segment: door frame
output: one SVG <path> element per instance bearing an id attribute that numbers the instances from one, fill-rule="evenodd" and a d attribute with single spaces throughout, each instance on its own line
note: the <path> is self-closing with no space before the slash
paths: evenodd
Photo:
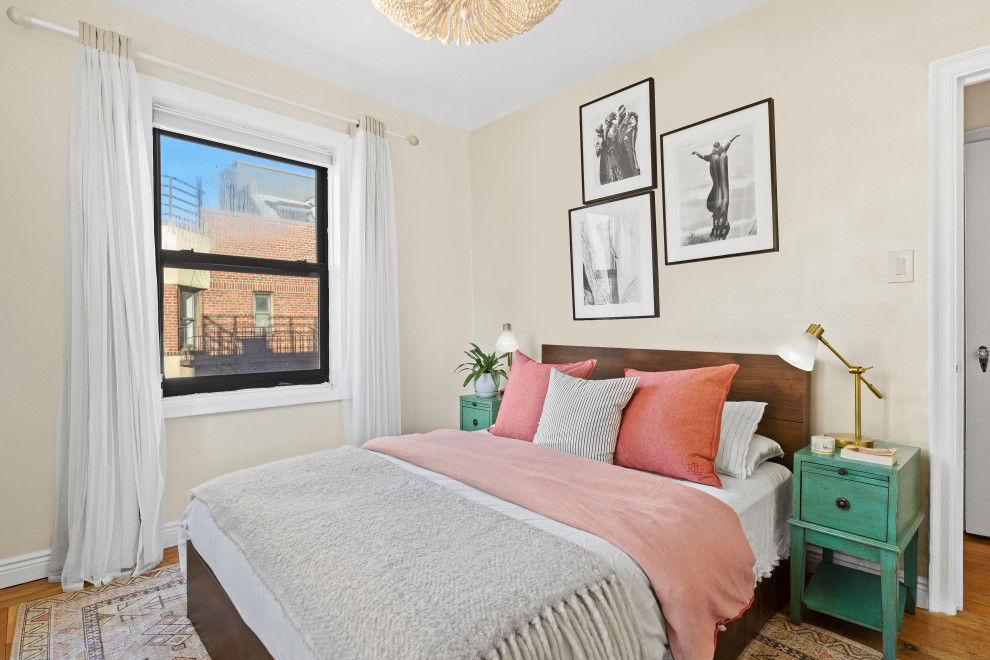
<path id="1" fill-rule="evenodd" d="M 964 153 L 963 90 L 965 86 L 990 80 L 990 50 L 989 46 L 932 62 L 929 69 L 929 448 L 930 493 L 929 562 L 929 610 L 952 615 L 963 608 L 963 583 L 964 488 L 960 475 L 964 474 L 965 388 L 963 362 L 965 358 L 964 305 Z"/>

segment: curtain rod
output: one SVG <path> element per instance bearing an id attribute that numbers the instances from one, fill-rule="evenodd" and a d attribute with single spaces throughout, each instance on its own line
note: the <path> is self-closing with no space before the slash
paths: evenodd
<path id="1" fill-rule="evenodd" d="M 139 51 L 134 51 L 134 56 L 141 59 L 243 91 L 355 125 L 360 127 L 360 120 L 337 114 L 279 96 L 179 64 Z M 78 37 L 77 31 L 28 15 L 20 7 L 12 6 L 6 10 L 6 15 L 11 22 L 18 25 L 33 25 L 73 37 Z M 403 135 L 388 129 L 387 134 L 404 140 L 413 146 L 419 145 L 419 139 L 414 135 Z"/>

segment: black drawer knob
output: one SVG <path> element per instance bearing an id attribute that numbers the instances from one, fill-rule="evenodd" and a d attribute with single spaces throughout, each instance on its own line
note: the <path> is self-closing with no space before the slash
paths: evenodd
<path id="1" fill-rule="evenodd" d="M 477 407 L 478 404 L 476 402 L 472 402 L 472 407 Z"/>
<path id="2" fill-rule="evenodd" d="M 478 420 L 476 419 L 473 420 L 473 425 L 476 426 L 480 425 L 479 424 Z M 848 505 L 847 506 L 848 508 Z"/>
<path id="3" fill-rule="evenodd" d="M 836 498 L 836 506 L 841 510 L 845 511 L 849 509 L 850 505 L 849 501 L 845 498 Z"/>
<path id="4" fill-rule="evenodd" d="M 847 474 L 847 470 L 844 468 L 838 468 L 838 470 L 837 471 L 840 476 L 843 476 Z"/>

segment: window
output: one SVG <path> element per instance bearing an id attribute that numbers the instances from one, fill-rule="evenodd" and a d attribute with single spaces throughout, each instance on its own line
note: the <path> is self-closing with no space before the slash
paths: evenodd
<path id="1" fill-rule="evenodd" d="M 272 293 L 254 293 L 254 322 L 255 336 L 267 334 L 271 329 L 272 325 Z"/>
<path id="2" fill-rule="evenodd" d="M 154 129 L 157 237 L 161 311 L 163 390 L 165 396 L 226 391 L 291 384 L 312 384 L 329 382 L 327 221 L 328 217 L 328 167 L 159 128 Z"/>
<path id="3" fill-rule="evenodd" d="M 178 348 L 181 350 L 185 349 L 194 350 L 198 344 L 198 318 L 199 314 L 198 291 L 184 287 L 178 287 Z"/>

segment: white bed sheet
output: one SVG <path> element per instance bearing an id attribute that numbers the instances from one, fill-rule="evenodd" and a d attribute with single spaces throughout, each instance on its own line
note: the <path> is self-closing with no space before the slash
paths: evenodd
<path id="1" fill-rule="evenodd" d="M 275 598 L 252 568 L 243 552 L 217 526 L 205 504 L 194 498 L 184 512 L 179 529 L 179 553 L 183 571 L 187 568 L 185 546 L 187 540 L 192 539 L 197 551 L 211 568 L 243 619 L 276 659 L 317 660 Z M 614 570 L 628 592 L 652 658 L 667 660 L 671 657 L 663 618 L 646 575 L 628 555 L 600 537 L 563 524 L 445 476 L 383 454 L 386 459 L 478 503 L 576 543 L 604 559 Z M 778 464 L 764 463 L 747 481 L 721 475 L 723 489 L 684 482 L 680 482 L 711 494 L 735 510 L 757 559 L 754 571 L 758 579 L 765 577 L 789 552 L 789 528 L 786 521 L 791 512 L 792 478 L 790 471 Z"/>

